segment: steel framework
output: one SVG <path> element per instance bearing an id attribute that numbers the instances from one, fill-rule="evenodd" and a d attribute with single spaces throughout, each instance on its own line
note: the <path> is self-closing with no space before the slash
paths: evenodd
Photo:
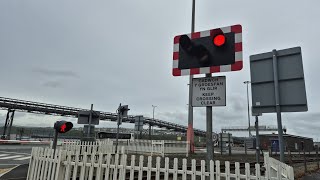
<path id="1" fill-rule="evenodd" d="M 230 131 L 247 131 L 249 130 L 248 127 L 242 126 L 234 126 L 232 127 L 224 127 L 220 130 L 223 132 Z M 267 126 L 263 125 L 265 126 L 259 126 L 259 131 L 276 131 L 279 129 L 275 126 Z M 250 126 L 250 130 L 253 131 L 257 130 L 256 129 L 255 126 Z M 282 129 L 286 131 L 286 127 L 282 127 L 284 128 Z"/>
<path id="2" fill-rule="evenodd" d="M 71 117 L 77 118 L 78 111 L 90 111 L 89 109 L 85 109 L 63 106 L 50 104 L 28 101 L 9 98 L 0 97 L 0 109 L 6 109 L 15 110 L 20 112 L 24 112 L 40 114 L 60 116 Z M 179 132 L 187 132 L 187 126 L 180 125 L 175 123 L 171 123 L 166 121 L 145 117 L 145 123 L 151 126 L 155 126 L 172 130 Z M 111 121 L 117 121 L 117 114 L 115 113 L 104 112 L 100 111 L 100 120 Z M 123 122 L 130 123 L 135 123 L 135 119 L 134 116 L 129 116 L 123 119 Z M 206 132 L 198 129 L 194 129 L 194 134 L 200 136 L 206 136 Z"/>

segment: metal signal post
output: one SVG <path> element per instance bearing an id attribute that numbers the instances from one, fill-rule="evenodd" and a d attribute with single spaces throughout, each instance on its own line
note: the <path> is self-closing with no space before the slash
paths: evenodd
<path id="1" fill-rule="evenodd" d="M 56 123 L 54 125 L 55 132 L 54 137 L 52 148 L 53 150 L 54 148 L 53 156 L 55 156 L 55 153 L 57 144 L 58 134 L 61 133 L 65 133 L 69 131 L 73 128 L 73 123 L 66 121 L 56 121 Z"/>
<path id="2" fill-rule="evenodd" d="M 189 151 L 191 152 L 189 153 L 194 153 L 194 139 L 193 122 L 193 115 L 192 98 L 192 85 L 193 75 L 190 75 L 189 78 L 189 95 L 188 112 L 188 122 L 187 137 L 187 141 L 189 141 L 190 147 Z M 191 33 L 194 33 L 195 25 L 195 0 L 192 0 L 192 18 L 191 29 Z"/>
<path id="3" fill-rule="evenodd" d="M 117 128 L 116 143 L 116 148 L 115 150 L 117 154 L 118 147 L 119 131 L 119 125 L 123 124 L 122 123 L 122 119 L 123 117 L 127 117 L 128 116 L 127 114 L 130 109 L 129 110 L 128 105 L 125 105 L 121 106 L 121 102 L 117 110 Z"/>

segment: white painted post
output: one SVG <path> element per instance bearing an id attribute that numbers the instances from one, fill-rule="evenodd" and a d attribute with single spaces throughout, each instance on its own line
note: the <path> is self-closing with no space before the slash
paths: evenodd
<path id="1" fill-rule="evenodd" d="M 34 156 L 35 158 L 34 154 L 36 150 L 36 147 L 33 147 L 31 153 L 31 157 L 29 162 L 29 166 L 27 175 L 27 179 L 33 179 L 33 175 L 34 163 L 35 163 Z"/>
<path id="2" fill-rule="evenodd" d="M 206 178 L 205 174 L 206 170 L 206 162 L 203 160 L 201 160 L 201 180 L 205 180 Z"/>
<path id="3" fill-rule="evenodd" d="M 256 173 L 256 180 L 260 180 L 261 176 L 260 168 L 260 164 L 255 164 L 255 168 L 256 172 L 255 175 Z"/>
<path id="4" fill-rule="evenodd" d="M 210 160 L 210 180 L 214 180 L 215 178 L 214 165 L 214 161 L 212 160 Z"/>
<path id="5" fill-rule="evenodd" d="M 90 157 L 91 159 L 91 161 L 89 171 L 89 180 L 92 180 L 93 179 L 93 175 L 95 167 L 94 168 L 95 162 L 95 158 L 96 154 L 94 150 Z"/>
<path id="6" fill-rule="evenodd" d="M 271 179 L 271 172 L 269 158 L 269 153 L 264 153 L 264 165 L 266 169 L 265 174 L 265 175 L 267 179 Z"/>
<path id="7" fill-rule="evenodd" d="M 44 150 L 42 164 L 39 178 L 42 179 L 44 179 L 45 175 L 44 177 L 44 171 L 46 160 L 48 158 L 46 158 L 48 151 L 48 150 L 46 147 Z"/>
<path id="8" fill-rule="evenodd" d="M 67 180 L 70 180 L 71 166 L 71 151 L 68 151 L 67 154 L 66 169 L 65 178 L 63 179 Z"/>
<path id="9" fill-rule="evenodd" d="M 122 166 L 119 177 L 120 180 L 125 180 L 126 178 L 126 174 L 127 160 L 127 156 L 125 153 L 122 157 L 122 159 L 121 166 Z"/>
<path id="10" fill-rule="evenodd" d="M 96 172 L 96 180 L 101 180 L 102 178 L 102 174 L 103 176 L 102 171 L 102 167 L 103 155 L 100 151 L 98 161 L 98 166 Z"/>
<path id="11" fill-rule="evenodd" d="M 183 172 L 182 177 L 183 180 L 186 179 L 187 179 L 187 159 L 184 158 L 183 160 L 183 164 L 182 168 Z"/>
<path id="12" fill-rule="evenodd" d="M 43 175 L 42 179 L 46 179 L 44 178 L 49 177 L 48 172 L 48 168 L 49 162 L 51 158 L 51 156 L 52 152 L 51 154 L 52 149 L 48 148 L 47 149 L 47 153 L 45 159 L 45 163 Z"/>
<path id="13" fill-rule="evenodd" d="M 55 180 L 59 180 L 63 179 L 65 173 L 64 168 L 63 164 L 62 166 L 62 161 L 63 163 L 66 159 L 66 151 L 62 150 L 60 150 L 58 159 L 57 164 L 55 179 Z"/>
<path id="14" fill-rule="evenodd" d="M 85 151 L 83 154 L 83 159 L 82 163 L 78 164 L 83 167 L 81 167 L 81 168 L 79 180 L 84 180 L 85 173 L 86 167 L 87 158 L 87 154 Z"/>
<path id="15" fill-rule="evenodd" d="M 116 154 L 115 157 L 114 167 L 113 174 L 113 180 L 118 180 L 118 170 L 119 158 L 119 154 Z"/>
<path id="16" fill-rule="evenodd" d="M 53 154 L 54 150 L 51 149 L 50 153 L 49 166 L 48 173 L 48 177 L 51 177 L 52 180 L 53 178 L 54 171 L 53 171 L 55 156 Z"/>
<path id="17" fill-rule="evenodd" d="M 249 163 L 245 163 L 245 171 L 246 179 L 250 180 L 250 164 Z"/>
<path id="18" fill-rule="evenodd" d="M 52 168 L 51 175 L 51 180 L 55 179 L 55 174 L 57 166 L 58 156 L 58 154 L 62 151 L 58 149 L 57 150 L 55 153 L 56 154 L 53 154 Z"/>
<path id="19" fill-rule="evenodd" d="M 229 180 L 230 180 L 230 162 L 229 161 L 225 161 L 225 170 L 226 178 L 224 179 Z M 230 145 L 230 140 L 229 142 L 229 147 Z"/>
<path id="20" fill-rule="evenodd" d="M 173 173 L 173 180 L 177 180 L 178 170 L 178 159 L 176 158 L 174 158 Z"/>
<path id="21" fill-rule="evenodd" d="M 134 179 L 134 175 L 135 163 L 135 155 L 132 155 L 131 158 L 130 175 L 130 180 L 133 180 Z"/>
<path id="22" fill-rule="evenodd" d="M 43 161 L 42 162 L 42 157 L 44 157 L 44 150 L 43 148 L 39 148 L 38 155 L 39 157 L 37 161 L 37 165 L 35 169 L 36 170 L 36 174 L 35 179 L 39 179 L 40 177 L 41 166 Z"/>
<path id="23" fill-rule="evenodd" d="M 107 157 L 105 172 L 105 180 L 109 180 L 110 172 L 110 168 L 111 154 L 107 154 L 107 155 L 106 159 Z"/>
<path id="24" fill-rule="evenodd" d="M 164 180 L 168 180 L 169 172 L 169 159 L 167 156 L 165 159 L 165 169 L 164 176 Z"/>
<path id="25" fill-rule="evenodd" d="M 239 162 L 235 162 L 235 170 L 236 180 L 240 180 L 240 163 Z"/>
<path id="26" fill-rule="evenodd" d="M 281 163 L 279 161 L 276 168 L 277 168 L 277 178 L 280 179 L 282 178 L 282 174 L 281 169 L 282 171 L 281 167 Z"/>
<path id="27" fill-rule="evenodd" d="M 143 164 L 144 156 L 141 155 L 139 161 L 139 169 L 138 176 L 138 180 L 142 180 L 143 172 Z"/>
<path id="28" fill-rule="evenodd" d="M 78 172 L 77 174 L 78 170 L 79 162 L 79 159 L 80 151 L 76 151 L 75 160 L 75 166 L 74 164 L 72 179 L 75 180 L 76 180 Z"/>
<path id="29" fill-rule="evenodd" d="M 221 174 L 220 169 L 220 162 L 218 159 L 215 164 L 216 164 L 216 180 L 220 180 L 221 176 L 221 175 L 220 172 Z"/>
<path id="30" fill-rule="evenodd" d="M 151 175 L 152 165 L 152 156 L 149 156 L 148 158 L 148 162 L 147 166 L 148 166 L 147 174 L 147 178 L 148 180 L 151 179 Z"/>
<path id="31" fill-rule="evenodd" d="M 294 171 L 293 167 L 289 167 L 291 168 L 287 169 L 288 172 L 289 170 L 288 175 L 289 180 L 294 180 Z"/>
<path id="32" fill-rule="evenodd" d="M 191 164 L 192 178 L 191 176 L 192 180 L 196 180 L 196 160 L 194 159 L 192 159 Z"/>
<path id="33" fill-rule="evenodd" d="M 155 180 L 159 180 L 160 178 L 160 165 L 161 161 L 160 157 L 157 157 L 156 160 L 156 171 Z"/>

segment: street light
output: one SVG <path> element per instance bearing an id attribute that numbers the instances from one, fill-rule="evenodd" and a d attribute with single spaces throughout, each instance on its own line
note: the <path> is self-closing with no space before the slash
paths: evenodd
<path id="1" fill-rule="evenodd" d="M 243 83 L 247 85 L 247 102 L 248 116 L 248 123 L 249 129 L 248 127 L 249 133 L 249 137 L 252 137 L 250 127 L 250 119 L 249 104 L 249 95 L 248 86 L 250 82 L 251 81 L 244 81 Z"/>

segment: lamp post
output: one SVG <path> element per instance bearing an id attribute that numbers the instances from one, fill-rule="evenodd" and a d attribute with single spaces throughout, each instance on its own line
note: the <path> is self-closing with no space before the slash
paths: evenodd
<path id="1" fill-rule="evenodd" d="M 250 118 L 249 103 L 249 95 L 248 86 L 250 82 L 251 81 L 244 81 L 243 83 L 247 85 L 247 104 L 248 118 L 248 124 L 249 128 L 248 126 L 249 133 L 249 137 L 253 136 L 251 135 L 250 122 Z"/>

